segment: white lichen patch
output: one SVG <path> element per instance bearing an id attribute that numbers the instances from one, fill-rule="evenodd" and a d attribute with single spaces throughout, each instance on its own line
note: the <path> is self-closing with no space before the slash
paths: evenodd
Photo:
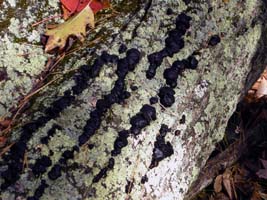
<path id="1" fill-rule="evenodd" d="M 30 90 L 34 82 L 34 76 L 38 75 L 44 68 L 47 57 L 43 53 L 42 48 L 37 46 L 31 45 L 14 43 L 9 40 L 7 36 L 0 39 L 0 70 L 6 73 L 7 79 L 0 82 L 0 91 L 1 99 L 0 101 L 2 105 L 6 105 L 6 109 L 0 111 L 1 116 L 7 113 L 9 108 L 16 105 L 18 98 L 22 95 L 26 95 Z"/>
<path id="2" fill-rule="evenodd" d="M 7 0 L 7 1 L 11 7 L 16 7 L 16 0 Z"/>

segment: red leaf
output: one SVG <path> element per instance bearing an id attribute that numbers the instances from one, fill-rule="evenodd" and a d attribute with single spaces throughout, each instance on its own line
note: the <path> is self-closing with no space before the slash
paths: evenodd
<path id="1" fill-rule="evenodd" d="M 61 2 L 71 13 L 80 12 L 88 3 L 94 13 L 96 13 L 101 10 L 110 6 L 109 4 L 109 0 L 61 0 Z"/>

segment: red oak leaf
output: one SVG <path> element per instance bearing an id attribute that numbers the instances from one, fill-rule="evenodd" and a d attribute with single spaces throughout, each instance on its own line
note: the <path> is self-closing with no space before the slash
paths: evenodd
<path id="1" fill-rule="evenodd" d="M 66 8 L 72 13 L 80 12 L 85 6 L 89 4 L 90 8 L 92 9 L 94 13 L 96 13 L 101 10 L 106 8 L 110 7 L 109 0 L 61 0 L 62 5 Z"/>

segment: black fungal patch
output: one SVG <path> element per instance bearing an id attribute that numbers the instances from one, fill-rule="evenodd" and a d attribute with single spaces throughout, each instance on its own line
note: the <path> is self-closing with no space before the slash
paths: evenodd
<path id="1" fill-rule="evenodd" d="M 191 17 L 186 15 L 185 13 L 182 13 L 177 16 L 176 21 L 176 28 L 172 30 L 168 33 L 168 35 L 165 40 L 165 48 L 158 52 L 155 52 L 147 56 L 148 61 L 149 63 L 149 67 L 147 71 L 146 72 L 146 78 L 151 79 L 156 75 L 156 71 L 158 67 L 162 64 L 164 58 L 168 56 L 171 57 L 176 53 L 178 53 L 183 47 L 184 49 L 184 41 L 183 37 L 190 26 Z"/>
<path id="2" fill-rule="evenodd" d="M 175 96 L 174 98 L 175 92 L 171 87 L 163 87 L 161 88 L 160 89 L 159 94 L 158 94 L 160 98 L 160 103 L 165 107 L 171 107 L 172 105 L 175 101 Z"/>
<path id="3" fill-rule="evenodd" d="M 158 98 L 156 97 L 151 97 L 150 100 L 149 100 L 151 105 L 158 103 Z"/>
<path id="4" fill-rule="evenodd" d="M 138 113 L 130 119 L 130 122 L 131 126 L 130 130 L 133 135 L 137 135 L 140 134 L 141 130 L 145 127 L 151 123 L 149 122 L 156 119 L 156 112 L 155 108 L 147 104 L 141 108 L 139 113 Z"/>
<path id="5" fill-rule="evenodd" d="M 45 190 L 49 185 L 47 184 L 45 180 L 41 180 L 41 183 L 35 191 L 34 194 L 34 196 L 26 198 L 28 199 L 26 200 L 39 200 L 42 196 L 44 194 Z"/>
<path id="6" fill-rule="evenodd" d="M 174 62 L 170 68 L 165 69 L 165 70 L 163 74 L 164 77 L 166 81 L 166 84 L 173 88 L 175 88 L 177 85 L 177 81 L 178 77 L 183 71 L 185 67 L 185 63 L 181 61 L 178 60 Z"/>
<path id="7" fill-rule="evenodd" d="M 102 178 L 106 177 L 108 169 L 109 168 L 106 167 L 102 168 L 98 174 L 93 178 L 92 182 L 95 183 L 99 182 L 101 178 Z"/>
<path id="8" fill-rule="evenodd" d="M 179 124 L 184 124 L 186 122 L 186 118 L 185 115 L 182 115 L 182 117 L 179 122 L 181 123 Z"/>
<path id="9" fill-rule="evenodd" d="M 47 168 L 52 165 L 52 162 L 48 156 L 42 156 L 42 157 L 37 159 L 33 167 L 31 168 L 34 175 L 37 176 L 38 176 L 46 172 Z"/>
<path id="10" fill-rule="evenodd" d="M 49 179 L 54 180 L 55 180 L 61 176 L 62 174 L 61 175 L 62 168 L 59 164 L 55 164 L 49 172 L 48 175 Z"/>
<path id="11" fill-rule="evenodd" d="M 211 36 L 211 38 L 209 40 L 208 45 L 211 46 L 216 46 L 219 42 L 220 44 L 221 38 L 220 40 L 220 36 L 216 35 L 215 35 Z"/>
<path id="12" fill-rule="evenodd" d="M 154 147 L 152 156 L 152 160 L 150 165 L 149 168 L 151 169 L 157 166 L 159 162 L 167 157 L 171 156 L 174 153 L 172 145 L 171 146 L 170 142 L 165 142 L 165 137 L 167 133 L 168 131 L 169 133 L 169 129 L 166 124 L 162 124 L 160 130 L 160 134 L 156 137 L 156 141 L 154 143 Z"/>
<path id="13" fill-rule="evenodd" d="M 167 15 L 171 15 L 174 14 L 173 10 L 171 8 L 167 8 L 166 13 Z"/>
<path id="14" fill-rule="evenodd" d="M 191 0 L 183 0 L 183 2 L 187 5 L 191 3 Z"/>
<path id="15" fill-rule="evenodd" d="M 189 56 L 187 60 L 187 63 L 186 68 L 191 69 L 196 69 L 198 65 L 198 60 L 193 56 Z"/>
<path id="16" fill-rule="evenodd" d="M 141 180 L 141 184 L 145 184 L 148 180 L 148 179 L 147 175 L 143 175 L 145 176 L 142 176 Z"/>
<path id="17" fill-rule="evenodd" d="M 134 185 L 134 180 L 132 181 L 127 180 L 127 183 L 125 187 L 125 192 L 126 194 L 130 194 Z"/>
<path id="18" fill-rule="evenodd" d="M 116 156 L 120 154 L 121 153 L 121 149 L 126 146 L 128 145 L 128 141 L 127 139 L 129 135 L 129 132 L 126 130 L 122 130 L 124 131 L 120 131 L 118 134 L 118 137 L 115 139 L 113 147 L 115 148 L 111 151 L 111 155 L 113 156 Z"/>
<path id="19" fill-rule="evenodd" d="M 138 87 L 135 85 L 131 85 L 130 87 L 132 91 L 134 91 L 138 90 Z"/>
<path id="20" fill-rule="evenodd" d="M 121 44 L 118 51 L 119 51 L 120 54 L 125 53 L 127 49 L 127 46 L 125 44 Z"/>

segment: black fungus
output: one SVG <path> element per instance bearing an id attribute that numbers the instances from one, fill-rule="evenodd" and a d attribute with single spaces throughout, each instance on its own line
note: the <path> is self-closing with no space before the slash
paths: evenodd
<path id="1" fill-rule="evenodd" d="M 164 73 L 163 75 L 166 80 L 166 84 L 174 88 L 175 86 L 176 88 L 178 76 L 179 74 L 179 70 L 176 68 L 170 67 L 172 68 L 169 68 L 165 69 Z"/>
<path id="2" fill-rule="evenodd" d="M 92 182 L 95 183 L 99 182 L 99 180 L 107 175 L 108 168 L 106 167 L 104 168 L 102 168 L 98 174 L 93 178 Z"/>
<path id="3" fill-rule="evenodd" d="M 179 52 L 184 46 L 184 41 L 183 39 L 179 39 L 172 37 L 167 37 L 165 40 L 165 46 L 166 44 L 165 50 L 167 51 L 168 55 L 168 56 L 172 57 L 174 54 Z"/>
<path id="4" fill-rule="evenodd" d="M 32 197 L 27 197 L 27 200 L 38 200 L 40 199 L 34 196 L 30 196 Z"/>
<path id="5" fill-rule="evenodd" d="M 67 150 L 63 152 L 62 157 L 66 159 L 72 159 L 74 156 L 74 152 L 70 150 Z"/>
<path id="6" fill-rule="evenodd" d="M 191 3 L 191 0 L 183 0 L 183 2 L 187 5 Z"/>
<path id="7" fill-rule="evenodd" d="M 124 99 L 128 99 L 131 95 L 131 93 L 127 91 L 124 91 L 122 95 L 123 100 Z"/>
<path id="8" fill-rule="evenodd" d="M 135 85 L 131 85 L 130 87 L 132 91 L 135 91 L 139 88 Z"/>
<path id="9" fill-rule="evenodd" d="M 119 59 L 117 55 L 111 55 L 109 54 L 105 51 L 103 51 L 101 55 L 101 59 L 105 62 L 103 63 L 116 63 L 118 60 Z"/>
<path id="10" fill-rule="evenodd" d="M 52 163 L 51 159 L 47 156 L 42 156 L 41 158 L 37 159 L 33 167 L 32 166 L 32 171 L 35 176 L 38 176 L 46 172 L 47 168 L 52 165 Z"/>
<path id="11" fill-rule="evenodd" d="M 45 189 L 49 186 L 48 185 L 45 180 L 41 180 L 41 183 L 35 191 L 34 193 L 34 197 L 38 199 L 41 198 L 44 193 Z"/>
<path id="12" fill-rule="evenodd" d="M 175 101 L 175 96 L 174 98 L 175 91 L 170 87 L 162 87 L 159 92 L 160 102 L 164 107 L 168 107 L 172 106 L 172 105 Z"/>
<path id="13" fill-rule="evenodd" d="M 181 39 L 184 34 L 183 34 L 179 31 L 175 29 L 173 30 L 172 30 L 168 32 L 168 36 L 175 39 L 176 40 L 177 40 Z"/>
<path id="14" fill-rule="evenodd" d="M 117 149 L 121 149 L 126 146 L 127 146 L 128 142 L 126 137 L 119 137 L 121 136 L 117 137 L 114 143 L 114 149 L 116 150 Z"/>
<path id="15" fill-rule="evenodd" d="M 88 144 L 88 147 L 90 150 L 94 148 L 95 145 L 93 144 Z"/>
<path id="16" fill-rule="evenodd" d="M 145 176 L 142 176 L 141 180 L 141 184 L 143 184 L 147 182 L 148 180 L 148 179 L 147 175 L 143 175 Z"/>
<path id="17" fill-rule="evenodd" d="M 84 74 L 89 74 L 90 70 L 90 66 L 88 65 L 84 65 L 80 66 L 80 68 L 78 70 L 79 73 Z M 67 95 L 66 90 L 64 95 Z M 70 92 L 69 90 L 68 92 Z"/>
<path id="18" fill-rule="evenodd" d="M 121 44 L 118 51 L 119 51 L 120 54 L 124 53 L 125 51 L 126 53 L 127 47 L 125 44 Z"/>
<path id="19" fill-rule="evenodd" d="M 152 79 L 156 74 L 156 67 L 152 66 L 149 66 L 149 68 L 146 72 L 146 76 L 148 79 Z"/>
<path id="20" fill-rule="evenodd" d="M 172 9 L 171 8 L 167 8 L 166 13 L 168 15 L 172 15 L 174 13 Z"/>
<path id="21" fill-rule="evenodd" d="M 106 112 L 110 107 L 112 105 L 105 99 L 99 99 L 98 101 L 97 99 L 96 106 L 97 110 L 101 112 L 102 113 Z"/>
<path id="22" fill-rule="evenodd" d="M 48 175 L 49 179 L 54 180 L 55 180 L 61 176 L 62 175 L 61 172 L 62 169 L 60 165 L 59 164 L 55 164 L 52 168 L 48 173 Z"/>
<path id="23" fill-rule="evenodd" d="M 188 63 L 187 68 L 192 69 L 196 69 L 198 65 L 198 60 L 193 56 L 189 56 L 187 60 L 188 60 Z"/>
<path id="24" fill-rule="evenodd" d="M 79 146 L 81 146 L 85 144 L 89 138 L 90 137 L 85 134 L 81 134 L 83 135 L 80 135 L 78 139 L 79 143 Z"/>
<path id="25" fill-rule="evenodd" d="M 157 137 L 157 139 L 155 143 L 154 142 L 154 147 L 153 151 L 151 164 L 149 168 L 151 169 L 152 168 L 156 167 L 160 161 L 167 157 L 171 156 L 174 153 L 173 148 L 170 142 L 165 143 L 164 138 L 165 137 Z"/>
<path id="26" fill-rule="evenodd" d="M 110 158 L 108 163 L 108 167 L 109 169 L 113 169 L 115 162 L 114 158 Z"/>
<path id="27" fill-rule="evenodd" d="M 131 72 L 132 71 L 134 70 L 136 65 L 137 65 L 141 58 L 141 54 L 140 54 L 139 50 L 138 50 L 134 48 L 131 49 L 126 52 L 126 57 L 128 61 L 129 65 L 128 68 Z"/>
<path id="28" fill-rule="evenodd" d="M 130 119 L 130 125 L 131 123 L 132 127 L 136 127 L 140 129 L 141 129 L 148 125 L 149 124 L 149 120 L 148 122 L 147 119 L 140 113 L 138 113 L 138 114 L 134 116 Z"/>
<path id="29" fill-rule="evenodd" d="M 160 131 L 160 136 L 163 137 L 167 136 L 166 135 L 170 130 L 166 124 L 162 124 L 159 133 Z"/>
<path id="30" fill-rule="evenodd" d="M 121 153 L 121 149 L 113 149 L 111 152 L 112 157 L 113 156 L 116 156 L 120 154 Z"/>
<path id="31" fill-rule="evenodd" d="M 156 52 L 151 54 L 147 56 L 149 63 L 150 64 L 148 70 L 146 72 L 146 77 L 149 79 L 151 79 L 155 76 L 157 67 L 159 67 L 161 64 L 163 60 L 163 58 L 166 56 L 163 54 L 163 50 L 162 52 Z"/>
<path id="32" fill-rule="evenodd" d="M 125 187 L 125 193 L 130 194 L 132 190 L 134 184 L 133 181 L 128 181 L 127 179 L 127 183 Z"/>
<path id="33" fill-rule="evenodd" d="M 181 123 L 179 124 L 184 124 L 186 120 L 186 119 L 185 115 L 182 115 L 182 117 L 179 122 Z"/>
<path id="34" fill-rule="evenodd" d="M 209 39 L 208 45 L 212 46 L 216 46 L 219 42 L 220 43 L 221 40 L 219 36 L 218 35 L 214 35 L 210 37 L 212 38 Z"/>
<path id="35" fill-rule="evenodd" d="M 137 135 L 140 134 L 141 130 L 149 124 L 151 120 L 155 120 L 156 118 L 156 111 L 154 107 L 150 105 L 146 104 L 140 109 L 140 112 L 138 113 L 130 119 L 130 122 L 131 126 L 130 131 L 133 135 Z"/>
<path id="36" fill-rule="evenodd" d="M 156 104 L 158 102 L 158 98 L 156 97 L 151 97 L 149 101 L 150 101 L 150 104 Z"/>
<path id="37" fill-rule="evenodd" d="M 182 13 L 178 15 L 176 19 L 176 26 L 178 22 L 179 26 L 180 25 L 184 24 L 188 30 L 189 26 L 190 28 L 190 22 L 192 19 L 192 18 L 184 13 Z"/>
<path id="38" fill-rule="evenodd" d="M 123 58 L 119 60 L 118 63 L 116 72 L 117 76 L 124 79 L 129 70 L 129 63 L 127 58 Z"/>
<path id="39" fill-rule="evenodd" d="M 119 137 L 123 137 L 128 138 L 129 136 L 129 131 L 127 130 L 123 130 L 118 133 Z"/>
<path id="40" fill-rule="evenodd" d="M 156 109 L 154 107 L 147 104 L 143 105 L 143 106 L 140 111 L 143 115 L 147 121 L 156 120 Z"/>

